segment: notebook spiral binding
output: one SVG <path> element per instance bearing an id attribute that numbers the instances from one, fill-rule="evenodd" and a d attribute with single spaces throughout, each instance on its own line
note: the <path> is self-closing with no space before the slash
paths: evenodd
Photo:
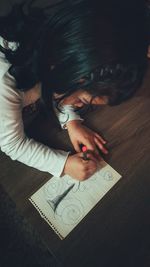
<path id="1" fill-rule="evenodd" d="M 38 211 L 43 219 L 49 224 L 54 231 L 60 238 L 61 240 L 64 239 L 64 238 L 54 226 L 51 222 L 45 215 L 38 206 L 32 199 L 33 198 L 29 198 L 30 201 L 33 205 Z"/>

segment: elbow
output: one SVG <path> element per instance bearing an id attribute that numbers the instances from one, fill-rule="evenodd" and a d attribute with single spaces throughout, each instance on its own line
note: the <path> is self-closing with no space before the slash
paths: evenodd
<path id="1" fill-rule="evenodd" d="M 0 145 L 1 151 L 3 152 L 13 160 L 19 160 L 19 158 L 22 153 L 21 154 L 22 149 L 21 148 L 23 145 L 26 139 L 27 138 L 21 138 L 17 140 L 10 140 L 6 142 L 1 142 Z"/>

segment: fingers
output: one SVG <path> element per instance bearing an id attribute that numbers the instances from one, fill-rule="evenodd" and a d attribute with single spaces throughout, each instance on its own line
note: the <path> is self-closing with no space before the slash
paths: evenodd
<path id="1" fill-rule="evenodd" d="M 87 179 L 94 174 L 97 169 L 98 165 L 94 158 L 93 158 L 91 154 L 91 159 L 85 161 L 84 159 L 83 161 L 83 152 L 80 152 L 69 156 L 64 167 L 63 174 L 67 174 L 69 175 L 73 178 L 78 179 L 76 180 L 82 181 Z M 93 159 L 95 160 L 92 160 Z"/>
<path id="2" fill-rule="evenodd" d="M 100 155 L 99 154 L 98 148 L 99 149 L 105 154 L 108 154 L 108 152 L 107 148 L 105 148 L 106 141 L 98 134 L 94 132 L 92 132 L 92 134 L 88 136 L 83 137 L 79 139 L 75 138 L 76 139 L 72 140 L 72 143 L 76 152 L 80 152 L 81 150 L 81 143 L 87 147 L 87 149 L 93 151 L 96 155 Z"/>
<path id="3" fill-rule="evenodd" d="M 90 140 L 87 139 L 84 143 L 84 144 L 87 148 L 88 150 L 93 151 L 96 149 L 96 144 L 95 146 L 94 138 Z"/>
<path id="4" fill-rule="evenodd" d="M 83 143 L 85 144 L 84 145 L 88 148 L 87 149 L 92 151 L 97 155 L 99 155 L 99 152 L 97 148 L 99 148 L 104 154 L 108 154 L 108 151 L 105 147 L 101 142 L 101 141 L 96 138 L 98 137 L 94 137 L 92 141 L 92 142 L 87 141 Z"/>
<path id="5" fill-rule="evenodd" d="M 68 173 L 71 177 L 73 177 L 78 180 L 82 181 L 87 179 L 91 177 L 96 171 L 99 165 L 97 160 L 92 153 L 93 152 L 88 152 L 88 160 L 84 160 L 83 157 L 83 152 L 79 152 L 81 153 L 77 153 L 71 156 L 70 157 L 70 163 L 66 164 L 69 169 L 69 171 L 66 169 L 64 173 Z"/>
<path id="6" fill-rule="evenodd" d="M 98 140 L 104 144 L 106 144 L 106 140 L 103 139 L 99 134 L 95 133 L 95 138 L 96 136 Z"/>
<path id="7" fill-rule="evenodd" d="M 76 152 L 80 152 L 81 151 L 80 146 L 81 145 L 77 142 L 74 142 L 73 145 Z"/>
<path id="8" fill-rule="evenodd" d="M 85 163 L 89 163 L 91 161 L 96 162 L 94 163 L 98 164 L 98 161 L 103 159 L 101 157 L 96 155 L 97 156 L 94 155 L 92 151 L 86 151 L 88 152 L 84 152 L 85 153 L 86 153 L 87 160 L 84 159 L 84 154 L 83 156 L 83 152 L 77 153 L 79 154 L 78 155 L 81 159 L 82 157 L 83 162 Z"/>
<path id="9" fill-rule="evenodd" d="M 96 154 L 91 151 L 87 151 L 86 154 L 88 159 L 95 162 L 97 165 L 100 159 L 101 161 L 101 158 L 99 154 L 98 155 L 94 155 Z"/>
<path id="10" fill-rule="evenodd" d="M 108 154 L 108 150 L 106 149 L 104 145 L 106 144 L 106 140 L 102 139 L 104 138 L 102 137 L 98 134 L 99 133 L 93 132 L 93 137 L 91 136 L 92 138 L 87 139 L 87 141 L 83 144 L 86 145 L 88 149 L 94 151 L 98 156 L 99 152 L 97 149 L 98 147 L 104 154 Z"/>
<path id="11" fill-rule="evenodd" d="M 89 160 L 82 160 L 83 164 L 83 168 L 82 166 L 83 170 L 82 168 L 84 175 L 84 179 L 86 179 L 93 175 L 96 171 L 98 167 L 98 162 L 91 153 L 89 156 Z"/>
<path id="12" fill-rule="evenodd" d="M 86 177 L 90 178 L 89 177 L 91 176 L 97 171 L 98 167 L 98 162 L 94 156 L 90 153 L 88 156 L 90 157 L 88 161 L 84 161 L 86 160 L 83 161 L 88 163 L 84 163 L 84 172 L 86 173 Z"/>
<path id="13" fill-rule="evenodd" d="M 96 137 L 94 139 L 95 143 L 100 150 L 105 154 L 108 154 L 108 151 L 101 142 L 102 141 L 98 141 L 100 140 Z"/>

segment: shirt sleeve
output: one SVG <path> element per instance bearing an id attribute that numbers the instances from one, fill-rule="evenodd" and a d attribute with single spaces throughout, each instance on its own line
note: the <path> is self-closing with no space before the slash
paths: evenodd
<path id="1" fill-rule="evenodd" d="M 67 129 L 66 123 L 73 120 L 78 120 L 83 121 L 83 120 L 80 116 L 77 111 L 75 111 L 73 106 L 71 105 L 69 105 L 59 106 L 59 111 L 55 106 L 55 101 L 54 103 L 54 110 L 58 119 L 62 129 Z"/>
<path id="2" fill-rule="evenodd" d="M 24 127 L 22 117 L 22 103 L 21 96 L 18 91 L 13 88 L 13 83 L 11 82 L 12 76 L 7 73 L 5 78 L 5 82 L 2 82 L 2 78 L 0 85 L 0 144 L 1 150 L 11 157 L 12 160 L 17 160 L 29 166 L 33 167 L 42 171 L 48 172 L 56 177 L 60 177 L 62 173 L 63 169 L 69 153 L 61 150 L 50 149 L 49 147 L 37 142 L 33 139 L 27 137 L 24 132 Z"/>

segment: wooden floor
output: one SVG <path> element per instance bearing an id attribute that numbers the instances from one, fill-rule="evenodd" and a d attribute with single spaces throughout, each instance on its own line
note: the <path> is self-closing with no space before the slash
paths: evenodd
<path id="1" fill-rule="evenodd" d="M 18 162 L 14 162 L 1 152 L 0 155 L 0 182 L 5 190 L 16 205 L 18 211 L 37 231 L 48 248 L 65 267 L 86 267 L 84 266 L 103 267 L 115 266 L 122 267 L 150 267 L 150 68 L 147 72 L 143 85 L 134 97 L 121 105 L 113 107 L 101 107 L 97 110 L 93 111 L 85 115 L 85 123 L 103 135 L 108 142 L 109 155 L 105 159 L 109 164 L 121 174 L 123 178 L 114 186 L 88 215 L 65 240 L 61 241 L 48 225 L 41 218 L 28 199 L 37 189 L 51 177 L 50 174 L 44 173 L 24 165 Z M 69 150 L 72 148 L 66 131 L 62 131 L 56 127 L 52 128 L 52 123 L 54 127 L 55 123 L 45 119 L 41 116 L 35 122 L 32 128 L 28 133 L 38 140 L 57 148 Z"/>

